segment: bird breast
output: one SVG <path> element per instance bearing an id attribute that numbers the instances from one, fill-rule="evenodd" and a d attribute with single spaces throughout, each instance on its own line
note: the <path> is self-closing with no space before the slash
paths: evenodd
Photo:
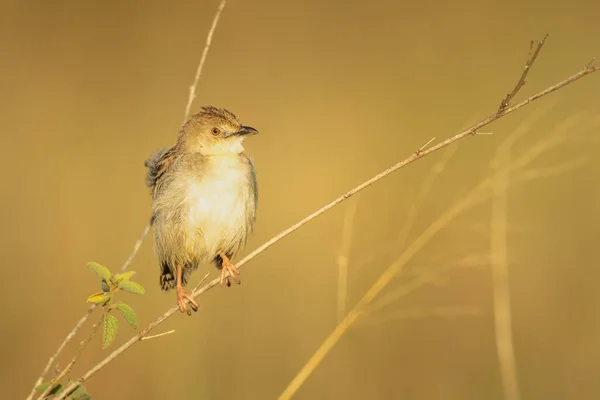
<path id="1" fill-rule="evenodd" d="M 200 176 L 190 176 L 185 199 L 188 221 L 201 236 L 207 258 L 216 256 L 219 251 L 235 253 L 245 240 L 254 216 L 255 208 L 255 200 L 252 181 L 252 167 L 247 159 L 241 155 L 206 156 L 206 161 Z"/>

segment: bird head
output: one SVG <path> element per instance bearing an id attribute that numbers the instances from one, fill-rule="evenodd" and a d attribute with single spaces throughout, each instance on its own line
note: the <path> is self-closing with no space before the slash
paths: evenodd
<path id="1" fill-rule="evenodd" d="M 190 120 L 185 123 L 180 132 L 178 143 L 185 151 L 196 152 L 206 155 L 230 155 L 242 153 L 244 149 L 242 145 L 244 138 L 248 135 L 253 135 L 258 134 L 257 130 L 251 127 L 242 125 L 234 114 L 227 110 L 210 106 L 206 106 L 201 108 L 200 112 L 192 116 Z"/>

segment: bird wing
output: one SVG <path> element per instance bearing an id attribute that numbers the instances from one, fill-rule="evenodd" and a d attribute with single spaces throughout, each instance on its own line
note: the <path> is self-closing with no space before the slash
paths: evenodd
<path id="1" fill-rule="evenodd" d="M 165 173 L 174 163 L 179 157 L 174 146 L 170 148 L 164 148 L 159 150 L 154 153 L 146 160 L 144 164 L 148 169 L 146 177 L 146 184 L 151 190 L 153 197 L 159 191 L 162 180 Z"/>

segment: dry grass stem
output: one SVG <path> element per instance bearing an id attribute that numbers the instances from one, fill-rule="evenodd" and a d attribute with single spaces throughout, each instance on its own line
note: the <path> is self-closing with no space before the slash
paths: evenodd
<path id="1" fill-rule="evenodd" d="M 508 271 L 508 254 L 507 249 L 508 227 L 508 202 L 507 195 L 510 176 L 509 171 L 505 166 L 510 164 L 511 152 L 511 146 L 500 146 L 497 158 L 497 170 L 493 177 L 492 219 L 490 229 L 492 260 L 493 305 L 496 348 L 498 356 L 502 386 L 506 400 L 520 400 L 512 330 L 512 317 Z"/>
<path id="2" fill-rule="evenodd" d="M 420 188 L 412 202 L 398 239 L 398 247 L 402 249 L 406 244 L 410 233 L 419 214 L 420 210 L 432 187 L 436 179 L 443 171 L 446 165 L 457 150 L 458 146 L 454 146 L 448 148 L 444 153 L 441 160 L 432 167 L 427 177 L 423 181 Z"/>
<path id="3" fill-rule="evenodd" d="M 337 258 L 338 276 L 337 299 L 337 314 L 338 322 L 342 320 L 346 312 L 348 285 L 348 273 L 349 255 L 351 244 L 353 229 L 353 222 L 357 207 L 357 202 L 350 202 L 346 210 L 343 227 L 341 244 L 338 257 Z"/>
<path id="4" fill-rule="evenodd" d="M 379 324 L 393 321 L 409 319 L 419 319 L 431 317 L 434 317 L 446 319 L 454 319 L 460 317 L 465 317 L 480 316 L 482 313 L 482 308 L 475 306 L 446 306 L 444 307 L 436 307 L 428 309 L 414 309 L 396 310 L 379 315 L 361 319 L 361 323 L 365 323 L 371 325 L 379 325 Z"/>

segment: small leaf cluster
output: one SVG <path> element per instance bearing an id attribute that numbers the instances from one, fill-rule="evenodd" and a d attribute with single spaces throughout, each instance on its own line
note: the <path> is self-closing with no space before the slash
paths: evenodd
<path id="1" fill-rule="evenodd" d="M 102 343 L 102 349 L 108 348 L 115 338 L 118 328 L 118 319 L 110 312 L 115 309 L 119 311 L 125 320 L 133 329 L 137 329 L 137 321 L 135 312 L 130 306 L 122 302 L 118 302 L 114 301 L 115 294 L 119 291 L 123 291 L 141 295 L 145 293 L 144 288 L 138 283 L 130 280 L 136 272 L 130 271 L 114 274 L 107 268 L 95 262 L 90 262 L 87 266 L 101 278 L 101 285 L 102 291 L 93 294 L 88 297 L 87 302 L 101 306 L 103 311 L 102 320 L 102 328 L 103 332 Z"/>
<path id="2" fill-rule="evenodd" d="M 86 390 L 84 386 L 80 384 L 68 395 L 67 399 L 72 400 L 91 400 L 92 398 Z M 61 383 L 56 383 L 49 392 L 47 396 L 56 396 L 61 395 L 65 388 Z M 45 382 L 35 387 L 36 391 L 40 393 L 44 393 L 47 389 L 50 386 L 51 382 Z M 69 380 L 66 386 L 70 386 L 74 381 Z"/>

